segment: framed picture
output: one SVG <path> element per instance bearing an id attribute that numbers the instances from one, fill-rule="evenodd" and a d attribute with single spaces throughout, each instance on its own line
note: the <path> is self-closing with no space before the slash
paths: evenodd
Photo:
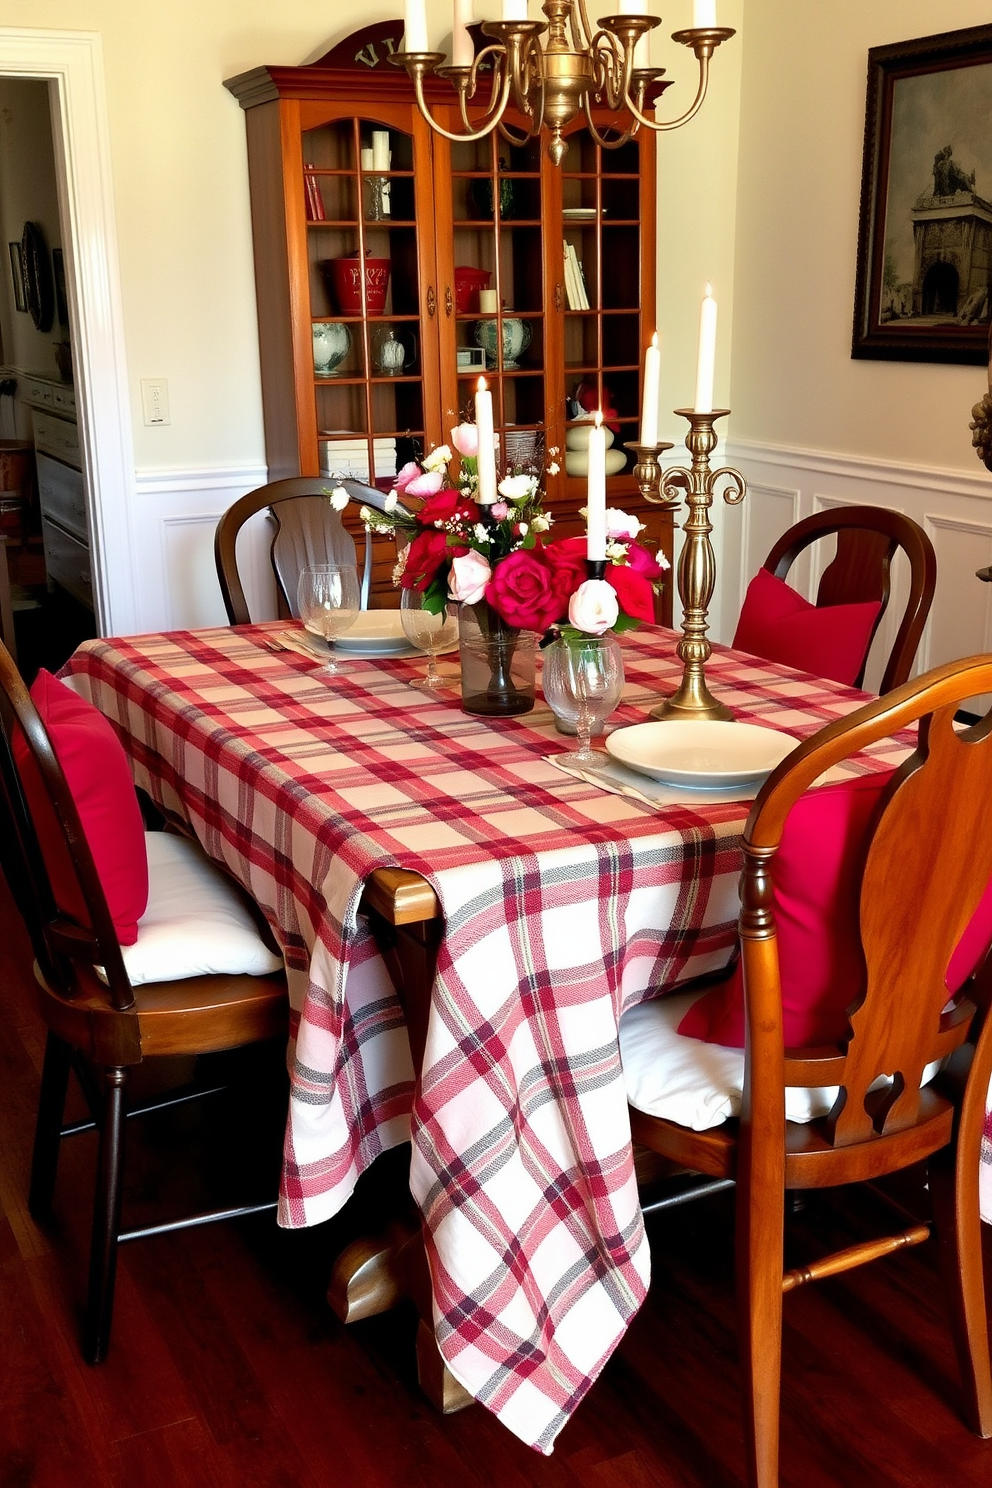
<path id="1" fill-rule="evenodd" d="M 21 247 L 20 241 L 11 241 L 9 245 L 9 250 L 15 309 L 22 312 L 27 313 L 27 306 Z"/>
<path id="2" fill-rule="evenodd" d="M 988 360 L 992 295 L 992 24 L 870 49 L 853 346 L 853 357 L 984 364 Z"/>
<path id="3" fill-rule="evenodd" d="M 59 248 L 52 248 L 52 263 L 55 297 L 56 318 L 59 327 L 64 328 L 68 327 L 69 321 L 65 279 L 63 250 Z"/>

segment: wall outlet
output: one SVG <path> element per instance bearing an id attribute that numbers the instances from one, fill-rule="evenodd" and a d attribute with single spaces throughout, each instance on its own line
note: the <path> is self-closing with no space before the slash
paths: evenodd
<path id="1" fill-rule="evenodd" d="M 148 426 L 168 425 L 171 421 L 170 417 L 167 379 L 162 378 L 145 378 L 140 381 L 144 424 Z"/>

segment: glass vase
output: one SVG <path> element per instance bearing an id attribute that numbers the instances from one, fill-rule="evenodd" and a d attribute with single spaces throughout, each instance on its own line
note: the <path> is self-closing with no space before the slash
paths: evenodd
<path id="1" fill-rule="evenodd" d="M 459 612 L 459 641 L 462 707 L 465 712 L 487 716 L 511 716 L 529 711 L 534 707 L 536 692 L 536 655 L 537 637 L 535 633 L 509 626 L 484 600 L 475 605 L 461 605 Z"/>

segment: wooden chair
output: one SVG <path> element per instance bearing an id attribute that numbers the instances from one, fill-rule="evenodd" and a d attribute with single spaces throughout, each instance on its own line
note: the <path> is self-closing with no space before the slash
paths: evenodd
<path id="1" fill-rule="evenodd" d="M 930 538 L 914 520 L 901 513 L 877 507 L 851 506 L 814 514 L 793 526 L 776 542 L 762 567 L 783 581 L 798 556 L 815 541 L 836 534 L 838 551 L 820 578 L 816 599 L 817 607 L 880 600 L 881 607 L 855 686 L 862 686 L 871 643 L 890 598 L 890 566 L 897 549 L 906 552 L 910 567 L 910 584 L 905 609 L 886 662 L 879 692 L 886 693 L 907 680 L 933 599 L 936 580 L 936 558 Z"/>
<path id="2" fill-rule="evenodd" d="M 62 1137 L 98 1128 L 99 1140 L 83 1352 L 90 1363 L 104 1358 L 110 1339 L 118 1243 L 146 1235 L 274 1208 L 275 1201 L 215 1211 L 141 1229 L 121 1230 L 124 1118 L 141 1112 L 135 1105 L 125 1112 L 125 1094 L 130 1071 L 145 1060 L 165 1056 L 197 1056 L 287 1036 L 288 1010 L 285 975 L 201 975 L 132 987 L 107 903 L 69 786 L 38 712 L 5 647 L 0 649 L 0 863 L 32 939 L 41 1013 L 48 1029 L 31 1171 L 29 1209 L 38 1217 L 50 1212 Z M 85 907 L 88 925 L 70 918 L 58 909 L 40 840 L 29 812 L 12 742 L 18 729 L 25 738 L 65 844 L 73 878 Z M 70 1068 L 74 1068 L 93 1111 L 93 1120 L 62 1126 Z M 213 1091 L 193 1088 L 148 1101 L 144 1109 L 155 1109 Z"/>
<path id="3" fill-rule="evenodd" d="M 962 701 L 992 691 L 992 657 L 979 657 L 937 669 L 841 719 L 798 747 L 769 778 L 755 802 L 745 831 L 741 926 L 746 1033 L 739 1117 L 700 1131 L 631 1107 L 632 1139 L 684 1169 L 708 1175 L 721 1186 L 736 1181 L 736 1268 L 750 1488 L 775 1488 L 777 1482 L 783 1293 L 924 1240 L 935 1230 L 963 1387 L 963 1414 L 980 1437 L 992 1436 L 992 1386 L 982 1265 L 979 1207 L 980 1148 L 992 1059 L 992 1020 L 988 1019 L 990 956 L 950 1003 L 944 979 L 950 956 L 992 876 L 992 713 L 961 734 L 952 725 Z M 849 1009 L 850 1036 L 839 1046 L 784 1050 L 782 996 L 771 866 L 792 804 L 833 764 L 920 719 L 919 747 L 884 788 L 870 828 L 860 892 L 861 945 L 868 973 L 863 1001 Z M 899 1231 L 785 1271 L 784 1213 L 787 1192 L 871 1181 L 927 1159 L 933 1222 L 909 1223 L 902 1211 Z M 785 1117 L 785 1087 L 825 1087 L 828 1115 L 803 1123 Z M 649 1072 L 672 1054 L 671 1017 L 666 1032 L 657 1010 L 643 1052 Z M 935 1079 L 921 1084 L 930 1061 L 944 1061 Z M 683 1037 L 678 1044 L 706 1052 L 716 1047 Z M 629 1090 L 636 1078 L 624 1055 Z"/>
<path id="4" fill-rule="evenodd" d="M 232 625 L 252 623 L 238 568 L 236 552 L 238 534 L 247 519 L 268 508 L 274 525 L 270 554 L 281 614 L 297 616 L 296 582 L 301 569 L 313 563 L 357 563 L 356 543 L 337 512 L 331 507 L 328 493 L 336 484 L 344 487 L 354 501 L 384 512 L 386 493 L 353 479 L 325 476 L 284 478 L 270 483 L 240 497 L 221 517 L 216 530 L 214 547 L 217 572 L 228 620 Z M 369 606 L 373 561 L 373 542 L 366 532 L 361 577 L 361 608 Z"/>

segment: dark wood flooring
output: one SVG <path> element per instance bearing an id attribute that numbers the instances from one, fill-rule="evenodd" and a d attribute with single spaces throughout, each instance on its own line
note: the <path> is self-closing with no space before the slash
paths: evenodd
<path id="1" fill-rule="evenodd" d="M 138 1242 L 122 1251 L 113 1345 L 103 1366 L 88 1368 L 77 1354 L 78 1309 L 83 1288 L 94 1138 L 83 1135 L 64 1147 L 53 1223 L 41 1228 L 27 1216 L 25 1196 L 43 1034 L 33 1009 L 26 943 L 0 881 L 0 993 L 5 1018 L 0 1043 L 0 1486 L 10 1488 L 400 1488 L 482 1485 L 491 1488 L 738 1488 L 742 1475 L 730 1236 L 731 1205 L 723 1196 L 650 1221 L 654 1272 L 650 1298 L 548 1460 L 522 1446 L 479 1406 L 447 1419 L 434 1413 L 417 1391 L 413 1362 L 414 1318 L 405 1310 L 345 1329 L 326 1308 L 324 1292 L 330 1260 L 377 1198 L 374 1184 L 336 1220 L 307 1232 L 279 1232 L 269 1216 Z M 931 1247 L 921 1248 L 786 1298 L 782 1488 L 984 1488 L 992 1482 L 992 1445 L 971 1437 L 957 1413 L 957 1379 Z M 170 1214 L 199 1202 L 204 1173 L 219 1166 L 229 1187 L 264 1187 L 274 1180 L 284 1097 L 277 1062 L 250 1062 L 232 1104 L 147 1118 L 129 1125 L 130 1207 L 145 1213 L 153 1201 Z M 798 1253 L 809 1255 L 866 1228 L 862 1211 L 841 1195 L 839 1203 L 816 1202 L 789 1221 Z M 177 1154 L 186 1176 L 171 1176 Z"/>

